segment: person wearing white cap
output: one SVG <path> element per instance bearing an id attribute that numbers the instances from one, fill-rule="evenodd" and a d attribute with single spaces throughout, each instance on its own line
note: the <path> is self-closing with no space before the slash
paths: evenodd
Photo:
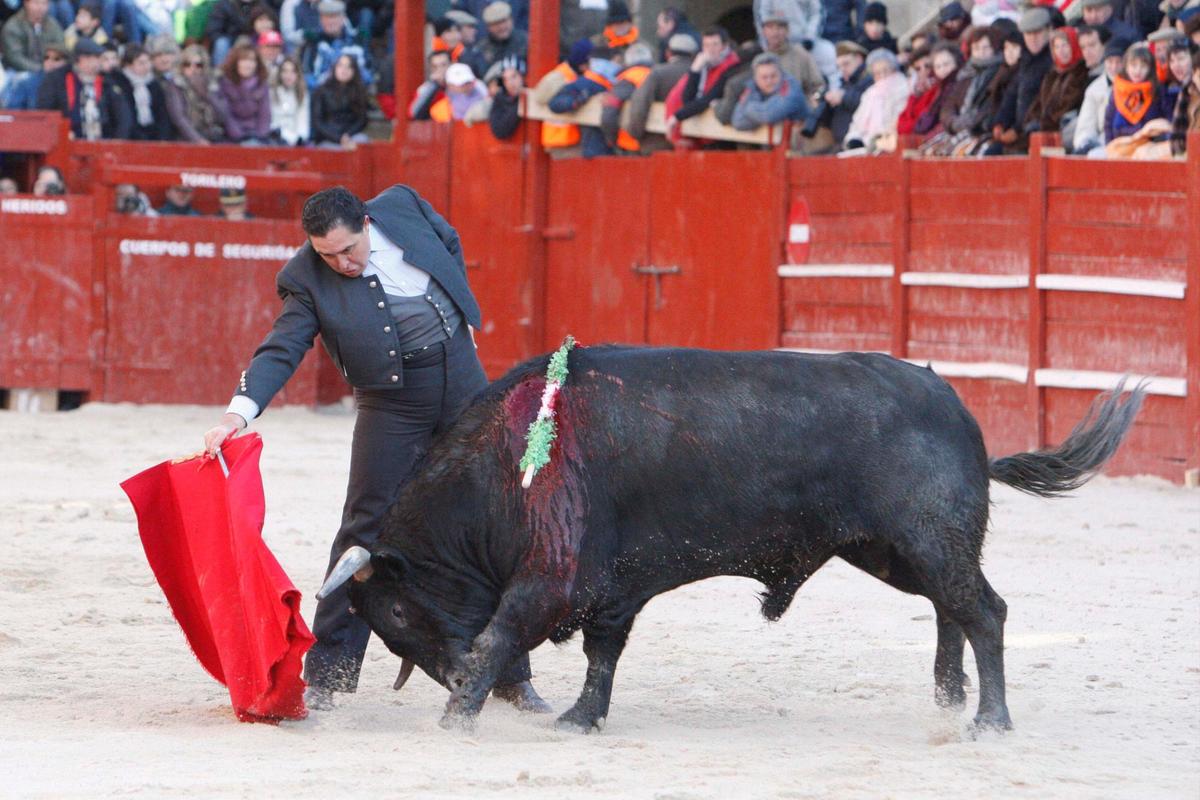
<path id="1" fill-rule="evenodd" d="M 446 72 L 446 92 L 449 100 L 452 120 L 462 120 L 470 109 L 487 98 L 489 94 L 484 84 L 476 78 L 470 67 L 462 63 L 456 63 L 449 66 Z"/>

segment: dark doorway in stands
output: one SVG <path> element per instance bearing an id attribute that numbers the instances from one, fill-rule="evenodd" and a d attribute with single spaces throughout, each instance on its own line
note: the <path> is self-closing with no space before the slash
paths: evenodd
<path id="1" fill-rule="evenodd" d="M 554 349 L 568 332 L 586 344 L 609 342 L 730 349 L 764 349 L 778 346 L 780 333 L 778 265 L 782 256 L 783 209 L 779 207 L 781 171 L 770 152 L 667 152 L 648 158 L 571 159 L 551 162 L 547 227 L 546 308 L 543 349 Z"/>

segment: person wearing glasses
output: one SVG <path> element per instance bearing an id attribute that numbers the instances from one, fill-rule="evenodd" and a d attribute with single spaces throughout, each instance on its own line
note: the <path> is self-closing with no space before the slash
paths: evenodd
<path id="1" fill-rule="evenodd" d="M 211 92 L 208 54 L 204 48 L 198 45 L 190 45 L 183 50 L 178 74 L 174 76 L 174 85 L 180 90 L 175 98 L 168 97 L 168 112 L 182 140 L 204 144 L 223 141 L 225 137 L 225 114 Z M 171 110 L 172 102 L 176 103 L 174 115 Z"/>
<path id="2" fill-rule="evenodd" d="M 7 87 L 7 94 L 2 104 L 4 108 L 16 110 L 31 110 L 37 108 L 36 100 L 37 94 L 45 74 L 68 64 L 68 51 L 63 42 L 55 41 L 46 44 L 42 62 L 42 70 L 30 73 L 22 79 L 13 78 L 15 73 L 9 73 L 10 82 Z"/>

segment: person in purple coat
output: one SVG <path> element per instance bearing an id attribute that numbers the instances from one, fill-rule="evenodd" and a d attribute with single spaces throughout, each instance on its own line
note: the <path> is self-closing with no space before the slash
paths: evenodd
<path id="1" fill-rule="evenodd" d="M 227 138 L 231 141 L 246 144 L 265 144 L 270 137 L 271 113 L 267 68 L 255 48 L 247 44 L 232 47 L 222 67 L 222 75 L 218 83 L 217 96 L 226 113 L 225 124 Z"/>

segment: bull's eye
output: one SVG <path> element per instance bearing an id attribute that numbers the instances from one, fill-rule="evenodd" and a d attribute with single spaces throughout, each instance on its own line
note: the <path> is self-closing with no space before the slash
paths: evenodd
<path id="1" fill-rule="evenodd" d="M 397 624 L 402 625 L 406 625 L 405 617 L 402 605 L 397 603 L 392 606 L 391 612 Z"/>

